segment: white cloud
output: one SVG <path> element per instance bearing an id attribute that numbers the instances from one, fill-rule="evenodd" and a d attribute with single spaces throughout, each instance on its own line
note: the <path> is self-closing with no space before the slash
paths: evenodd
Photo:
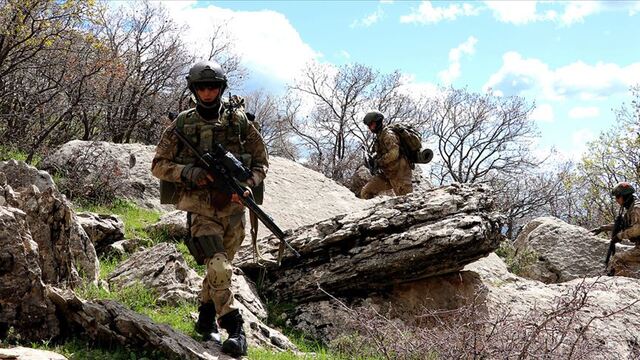
<path id="1" fill-rule="evenodd" d="M 555 11 L 550 11 L 540 14 L 537 11 L 537 1 L 520 1 L 516 2 L 506 1 L 485 1 L 486 6 L 492 11 L 495 18 L 502 22 L 520 25 L 538 21 L 555 19 L 557 15 Z"/>
<path id="2" fill-rule="evenodd" d="M 581 119 L 598 117 L 600 115 L 600 111 L 598 107 L 592 106 L 590 107 L 575 107 L 569 110 L 568 117 L 574 119 Z"/>
<path id="3" fill-rule="evenodd" d="M 351 59 L 351 55 L 348 51 L 344 50 L 341 50 L 339 53 L 340 56 L 348 60 Z"/>
<path id="4" fill-rule="evenodd" d="M 184 24 L 190 26 L 183 38 L 191 40 L 191 45 L 195 53 L 201 56 L 207 56 L 202 52 L 209 48 L 208 41 L 212 34 L 213 24 L 226 24 L 230 33 L 234 38 L 233 45 L 236 52 L 241 56 L 243 64 L 250 69 L 252 73 L 259 74 L 283 83 L 290 82 L 307 63 L 320 55 L 301 39 L 299 34 L 283 14 L 277 12 L 265 10 L 259 11 L 235 11 L 211 5 L 204 7 L 194 8 L 195 2 L 166 1 L 162 4 L 169 9 L 171 15 L 178 24 Z"/>
<path id="5" fill-rule="evenodd" d="M 401 84 L 404 84 L 400 87 L 400 91 L 405 93 L 415 100 L 418 101 L 424 100 L 426 98 L 433 98 L 439 94 L 440 94 L 440 90 L 438 86 L 432 83 L 428 83 L 416 82 L 415 75 L 411 74 L 403 73 L 400 80 Z"/>
<path id="6" fill-rule="evenodd" d="M 467 3 L 460 4 L 458 3 L 450 4 L 446 7 L 434 7 L 431 1 L 424 1 L 419 5 L 418 9 L 413 9 L 412 13 L 408 15 L 404 15 L 400 17 L 400 23 L 409 23 L 432 24 L 445 20 L 454 20 L 460 16 L 474 16 L 479 14 L 479 8 Z"/>
<path id="7" fill-rule="evenodd" d="M 591 65 L 580 61 L 561 67 L 553 69 L 539 59 L 531 58 L 526 59 L 516 52 L 508 52 L 503 55 L 503 65 L 496 73 L 492 74 L 484 86 L 485 90 L 490 88 L 495 94 L 510 95 L 534 95 L 543 100 L 561 100 L 567 98 L 575 98 L 583 100 L 603 99 L 615 93 L 623 93 L 627 91 L 628 87 L 640 82 L 640 62 L 625 66 L 609 63 L 598 63 Z"/>
<path id="8" fill-rule="evenodd" d="M 587 16 L 592 15 L 601 11 L 602 9 L 600 2 L 594 1 L 571 1 L 566 3 L 565 7 L 564 12 L 559 19 L 561 24 L 567 26 L 574 24 L 574 23 L 583 22 Z"/>
<path id="9" fill-rule="evenodd" d="M 637 1 L 636 0 L 630 8 L 628 12 L 630 16 L 634 16 L 639 13 L 640 13 L 640 2 Z"/>
<path id="10" fill-rule="evenodd" d="M 543 104 L 537 106 L 532 112 L 530 116 L 532 120 L 541 122 L 550 123 L 554 122 L 554 116 L 553 107 L 549 104 Z"/>
<path id="11" fill-rule="evenodd" d="M 579 161 L 587 148 L 588 142 L 595 140 L 597 136 L 589 129 L 585 128 L 574 132 L 571 136 L 572 150 L 566 155 L 571 159 L 575 161 Z"/>
<path id="12" fill-rule="evenodd" d="M 453 81 L 459 77 L 461 73 L 460 68 L 460 61 L 463 54 L 473 55 L 475 52 L 475 46 L 477 42 L 477 38 L 470 36 L 467 40 L 455 48 L 451 49 L 449 53 L 449 66 L 447 70 L 442 71 L 438 74 L 440 78 L 444 83 L 448 85 L 452 83 Z"/>
<path id="13" fill-rule="evenodd" d="M 379 6 L 376 11 L 364 17 L 364 18 L 353 21 L 351 25 L 350 26 L 351 28 L 360 27 L 368 27 L 374 24 L 380 20 L 384 15 L 383 9 Z"/>

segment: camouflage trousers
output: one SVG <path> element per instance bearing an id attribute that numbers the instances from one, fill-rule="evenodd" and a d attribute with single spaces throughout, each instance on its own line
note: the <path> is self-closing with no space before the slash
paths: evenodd
<path id="1" fill-rule="evenodd" d="M 412 177 L 411 169 L 409 168 L 405 171 L 400 172 L 395 176 L 387 178 L 385 175 L 376 175 L 372 177 L 362 189 L 360 195 L 361 199 L 370 199 L 382 192 L 386 190 L 393 189 L 395 195 L 398 196 L 405 195 L 413 191 L 412 182 L 411 183 Z"/>
<path id="2" fill-rule="evenodd" d="M 205 216 L 193 213 L 191 220 L 191 237 L 214 236 L 221 238 L 225 252 L 216 254 L 209 258 L 205 259 L 205 264 L 207 268 L 207 272 L 204 279 L 200 296 L 201 303 L 214 303 L 217 315 L 222 316 L 238 308 L 234 305 L 234 297 L 230 288 L 231 286 L 232 268 L 231 264 L 245 237 L 245 221 L 244 213 L 236 214 L 227 217 L 217 218 Z"/>
<path id="3" fill-rule="evenodd" d="M 615 276 L 622 276 L 636 278 L 640 278 L 640 245 L 636 244 L 636 246 L 629 250 L 619 252 L 615 254 L 612 260 L 611 267 Z"/>

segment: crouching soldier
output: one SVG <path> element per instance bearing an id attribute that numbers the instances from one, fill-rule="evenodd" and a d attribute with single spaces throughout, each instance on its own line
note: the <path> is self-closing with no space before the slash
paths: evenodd
<path id="1" fill-rule="evenodd" d="M 222 351 L 233 356 L 247 355 L 247 346 L 242 316 L 234 302 L 234 297 L 231 291 L 232 261 L 245 236 L 245 226 L 244 207 L 237 197 L 233 197 L 221 189 L 220 179 L 216 179 L 198 164 L 194 155 L 177 137 L 173 131 L 175 127 L 196 145 L 200 152 L 211 152 L 216 144 L 220 144 L 251 170 L 251 176 L 247 181 L 248 186 L 253 187 L 261 183 L 268 169 L 267 153 L 263 139 L 246 118 L 243 111 L 223 104 L 221 97 L 227 85 L 227 78 L 219 64 L 211 61 L 196 63 L 189 71 L 187 82 L 196 102 L 196 106 L 179 114 L 162 136 L 152 163 L 152 172 L 154 176 L 175 187 L 176 208 L 187 211 L 190 237 L 187 241 L 187 247 L 198 263 L 207 266 L 200 297 L 199 315 L 195 330 L 202 335 L 205 341 L 211 340 L 220 343 L 216 317 L 221 328 L 227 330 L 228 338 L 222 345 Z"/>
<path id="2" fill-rule="evenodd" d="M 378 111 L 371 111 L 365 115 L 363 122 L 375 136 L 373 148 L 375 155 L 374 161 L 377 163 L 378 173 L 373 176 L 361 190 L 360 197 L 364 199 L 370 199 L 385 190 L 393 189 L 395 196 L 407 194 L 413 192 L 412 181 L 412 168 L 405 154 L 402 153 L 400 147 L 400 137 L 389 127 L 385 127 L 383 123 L 384 115 Z"/>
<path id="3" fill-rule="evenodd" d="M 622 229 L 615 234 L 617 241 L 627 239 L 636 244 L 632 249 L 620 252 L 615 254 L 611 263 L 609 271 L 610 275 L 633 277 L 638 278 L 640 274 L 640 208 L 637 204 L 634 194 L 636 190 L 627 182 L 621 182 L 614 187 L 611 194 L 619 205 L 623 220 Z M 611 231 L 615 228 L 613 223 L 590 230 L 594 235 L 604 231 Z"/>

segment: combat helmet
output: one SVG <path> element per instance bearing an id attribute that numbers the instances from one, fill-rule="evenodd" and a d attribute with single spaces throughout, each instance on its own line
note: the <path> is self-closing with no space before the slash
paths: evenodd
<path id="1" fill-rule="evenodd" d="M 220 99 L 227 86 L 227 78 L 225 72 L 219 64 L 213 61 L 204 61 L 196 63 L 192 66 L 186 78 L 188 87 L 193 94 L 196 95 L 197 104 L 207 108 L 212 108 L 220 105 Z M 212 84 L 219 85 L 220 89 L 220 93 L 217 100 L 212 104 L 204 104 L 198 98 L 196 92 L 196 84 Z"/>
<path id="2" fill-rule="evenodd" d="M 626 197 L 635 193 L 635 189 L 634 188 L 630 183 L 626 182 L 620 182 L 612 189 L 611 194 L 612 196 L 617 197 L 619 196 Z"/>
<path id="3" fill-rule="evenodd" d="M 384 115 L 382 112 L 375 110 L 369 112 L 365 115 L 363 119 L 363 123 L 367 126 L 368 126 L 373 122 L 377 123 L 376 124 L 376 130 L 380 130 L 382 128 L 382 124 L 384 119 Z"/>

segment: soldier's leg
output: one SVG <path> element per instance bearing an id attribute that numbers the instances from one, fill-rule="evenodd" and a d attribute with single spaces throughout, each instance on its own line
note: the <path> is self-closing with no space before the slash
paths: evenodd
<path id="1" fill-rule="evenodd" d="M 247 355 L 247 347 L 246 336 L 243 327 L 244 322 L 241 313 L 234 305 L 234 296 L 228 288 L 227 291 L 214 291 L 213 296 L 216 302 L 221 304 L 219 322 L 221 327 L 225 329 L 228 334 L 228 339 L 222 344 L 222 351 L 233 356 Z M 239 249 L 245 236 L 245 218 L 244 213 L 233 215 L 224 219 L 225 232 L 224 239 L 224 245 L 229 264 Z"/>
<path id="2" fill-rule="evenodd" d="M 210 283 L 224 281 L 224 275 L 221 276 L 214 271 L 211 265 L 217 263 L 211 259 L 217 259 L 224 255 L 223 237 L 224 229 L 221 223 L 215 219 L 200 215 L 195 214 L 191 214 L 191 238 L 187 243 L 188 248 L 196 260 L 199 265 L 207 265 L 207 272 L 204 279 L 200 298 L 199 316 L 196 325 L 196 331 L 203 336 L 203 340 L 207 341 L 212 340 L 221 344 L 220 337 L 216 323 L 216 309 L 220 307 L 215 302 L 212 296 Z M 230 273 L 227 277 L 230 279 Z"/>
<path id="3" fill-rule="evenodd" d="M 370 199 L 374 197 L 383 191 L 388 190 L 392 188 L 390 182 L 386 179 L 379 175 L 376 175 L 371 178 L 367 184 L 362 188 L 360 196 L 363 199 Z"/>
<path id="4" fill-rule="evenodd" d="M 400 196 L 405 195 L 413 191 L 412 180 L 412 170 L 409 163 L 405 159 L 401 159 L 398 169 L 398 171 L 395 176 L 389 179 L 391 185 L 396 196 Z"/>
<path id="5" fill-rule="evenodd" d="M 620 252 L 615 254 L 612 260 L 611 268 L 614 276 L 623 276 L 627 277 L 640 278 L 640 248 L 637 244 L 635 247 L 629 250 Z"/>

